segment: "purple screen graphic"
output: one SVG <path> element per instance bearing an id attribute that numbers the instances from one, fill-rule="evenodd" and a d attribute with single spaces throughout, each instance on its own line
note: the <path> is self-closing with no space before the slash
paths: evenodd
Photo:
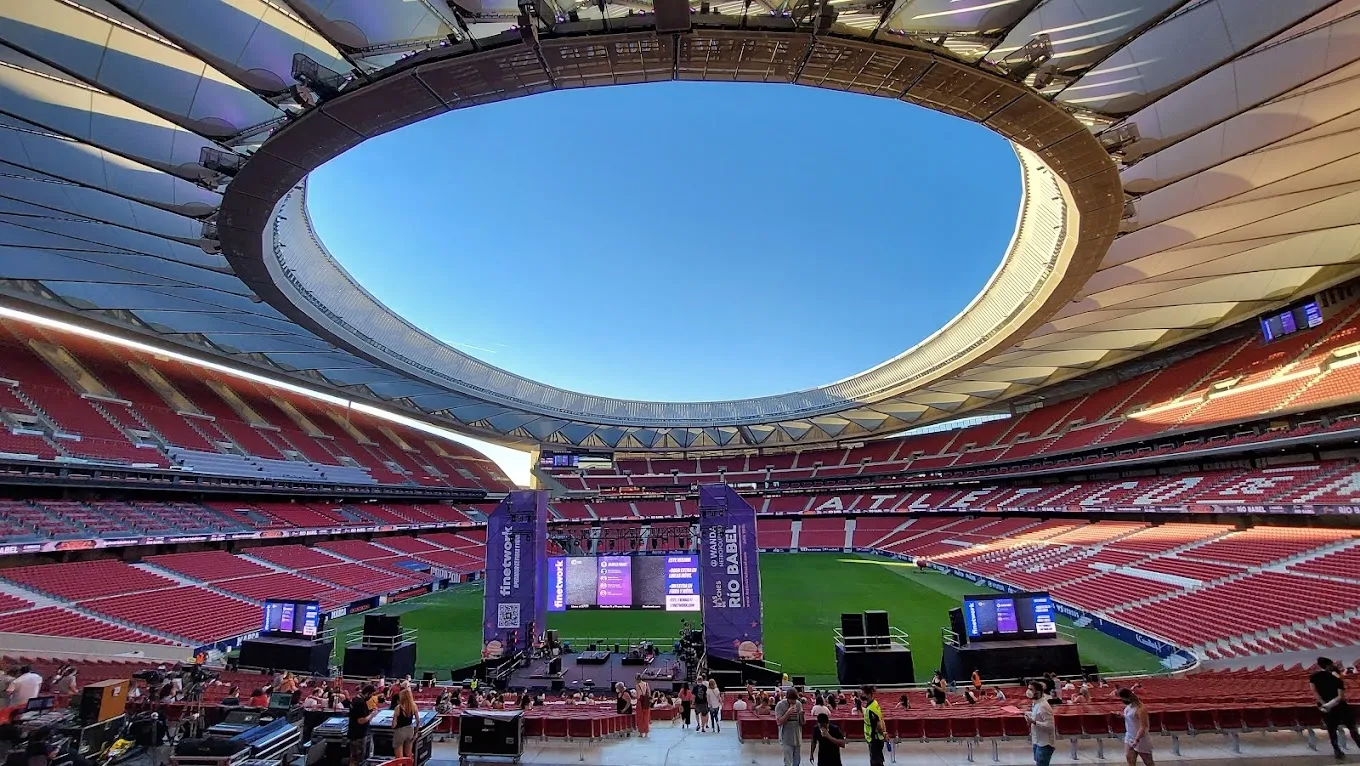
<path id="1" fill-rule="evenodd" d="M 566 590 L 566 559 L 562 557 L 548 558 L 547 575 L 548 602 L 547 611 L 565 611 L 567 607 Z"/>
<path id="2" fill-rule="evenodd" d="M 670 611 L 700 611 L 702 606 L 699 594 L 699 569 L 697 556 L 689 555 L 667 556 L 665 563 L 665 610 Z"/>
<path id="3" fill-rule="evenodd" d="M 598 559 L 598 606 L 606 608 L 630 608 L 632 604 L 632 582 L 630 558 L 622 556 L 603 556 Z"/>
<path id="4" fill-rule="evenodd" d="M 1013 633 L 1018 632 L 1019 628 L 1014 599 L 999 599 L 995 602 L 997 622 L 997 628 L 998 632 L 1007 633 Z"/>
<path id="5" fill-rule="evenodd" d="M 294 626 L 295 604 L 283 604 L 282 609 L 279 630 L 283 632 L 294 632 Z"/>

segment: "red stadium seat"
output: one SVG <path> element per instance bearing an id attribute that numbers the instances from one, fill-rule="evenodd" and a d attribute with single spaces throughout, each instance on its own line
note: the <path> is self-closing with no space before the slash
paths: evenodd
<path id="1" fill-rule="evenodd" d="M 938 717 L 929 717 L 922 720 L 923 728 L 923 738 L 928 740 L 933 739 L 952 739 L 951 722 L 950 718 Z"/>

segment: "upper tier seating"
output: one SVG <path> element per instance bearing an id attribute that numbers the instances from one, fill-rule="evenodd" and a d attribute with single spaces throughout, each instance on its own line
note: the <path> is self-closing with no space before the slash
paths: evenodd
<path id="1" fill-rule="evenodd" d="M 349 484 L 409 484 L 503 491 L 514 488 L 491 460 L 463 444 L 434 438 L 422 432 L 260 384 L 91 339 L 5 320 L 0 321 L 0 377 L 13 382 L 0 386 L 0 410 L 16 417 L 0 426 L 0 452 L 47 460 L 66 458 L 151 466 L 174 466 L 207 474 Z M 21 425 L 34 433 L 16 432 Z"/>
<path id="2" fill-rule="evenodd" d="M 395 524 L 468 523 L 469 519 L 465 513 L 449 506 L 388 504 L 383 506 L 304 503 L 252 503 L 237 501 L 210 501 L 207 505 L 178 501 L 135 502 L 89 501 L 85 503 L 42 499 L 26 501 L 0 500 L 0 542 L 19 542 L 42 538 L 111 538 L 148 535 L 190 535 L 214 532 L 234 532 L 258 529 L 372 527 L 377 507 L 392 518 L 383 520 Z"/>
<path id="3" fill-rule="evenodd" d="M 264 566 L 223 551 L 205 551 L 147 557 L 146 562 L 190 578 L 205 581 L 211 581 L 269 573 L 271 570 Z"/>
<path id="4" fill-rule="evenodd" d="M 865 475 L 982 466 L 997 461 L 1042 458 L 1130 442 L 1173 431 L 1209 428 L 1259 418 L 1267 414 L 1360 400 L 1360 352 L 1355 342 L 1360 326 L 1360 309 L 1346 308 L 1316 328 L 1263 345 L 1255 335 L 1211 347 L 1175 363 L 1076 398 L 1055 402 L 1010 419 L 990 421 L 964 428 L 872 442 L 857 448 L 808 449 L 794 452 L 709 458 L 619 460 L 614 475 L 595 473 L 578 477 L 576 471 L 562 469 L 556 473 L 589 489 L 622 484 L 643 486 L 653 482 L 647 476 L 661 476 L 666 484 L 723 480 L 729 483 Z M 1285 431 L 1269 434 L 1267 438 L 1284 438 L 1295 434 Z"/>
<path id="5" fill-rule="evenodd" d="M 91 561 L 27 566 L 0 570 L 0 576 L 17 584 L 60 598 L 77 600 L 164 588 L 175 584 L 174 580 L 113 560 L 95 560 Z"/>

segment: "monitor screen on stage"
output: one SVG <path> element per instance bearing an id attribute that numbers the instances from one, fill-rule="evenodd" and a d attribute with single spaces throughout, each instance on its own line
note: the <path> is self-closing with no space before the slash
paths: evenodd
<path id="1" fill-rule="evenodd" d="M 574 609 L 653 609 L 669 611 L 700 611 L 698 556 L 691 554 L 646 554 L 631 556 L 618 555 L 554 557 L 548 559 L 546 583 L 548 611 L 564 611 Z"/>
<path id="2" fill-rule="evenodd" d="M 1050 596 L 1046 593 L 1017 593 L 1013 594 L 992 594 L 964 597 L 963 602 L 964 623 L 968 637 L 973 640 L 994 640 L 1055 637 L 1057 633 L 1056 613 Z"/>
<path id="3" fill-rule="evenodd" d="M 320 631 L 322 620 L 320 605 L 318 601 L 306 601 L 271 599 L 265 601 L 261 634 L 301 637 L 315 637 Z"/>

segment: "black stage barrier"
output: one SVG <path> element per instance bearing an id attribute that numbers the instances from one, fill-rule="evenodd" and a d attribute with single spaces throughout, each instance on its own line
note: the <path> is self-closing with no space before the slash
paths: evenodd
<path id="1" fill-rule="evenodd" d="M 835 647 L 838 682 L 843 686 L 857 686 L 865 684 L 909 684 L 915 682 L 912 652 L 906 647 L 895 643 L 858 650 L 854 648 L 847 650 L 843 643 L 837 642 Z"/>
<path id="2" fill-rule="evenodd" d="M 359 642 L 347 644 L 343 665 L 344 675 L 350 677 L 367 677 L 384 676 L 388 678 L 401 678 L 409 675 L 414 677 L 417 655 L 415 641 L 403 641 L 391 647 L 381 646 L 366 646 Z"/>
<path id="3" fill-rule="evenodd" d="M 329 661 L 334 645 L 333 640 L 318 640 L 267 636 L 245 641 L 241 646 L 239 666 L 291 671 L 308 674 L 329 675 Z"/>
<path id="4" fill-rule="evenodd" d="M 959 683 L 970 677 L 975 668 L 984 679 L 1007 679 L 1035 677 L 1050 671 L 1065 676 L 1078 676 L 1082 669 L 1076 642 L 1065 639 L 1026 640 L 975 642 L 961 647 L 945 644 L 942 665 L 947 678 Z"/>

